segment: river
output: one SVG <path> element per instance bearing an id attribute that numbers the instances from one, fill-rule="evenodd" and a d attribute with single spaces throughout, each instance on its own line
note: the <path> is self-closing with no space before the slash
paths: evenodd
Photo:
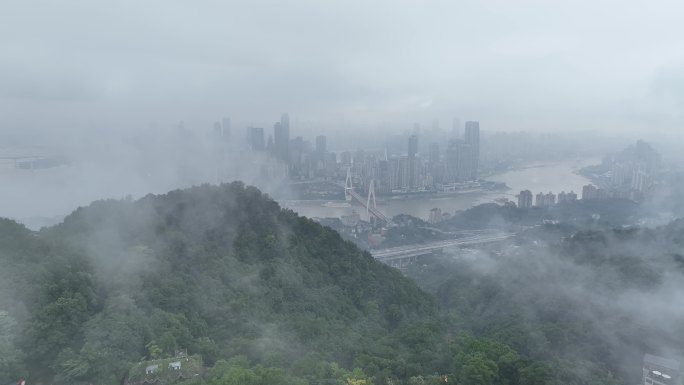
<path id="1" fill-rule="evenodd" d="M 184 187 L 176 182 L 172 172 L 167 179 L 144 177 L 138 173 L 119 170 L 109 171 L 100 170 L 96 165 L 85 164 L 30 171 L 15 170 L 12 161 L 0 162 L 0 217 L 16 218 L 33 229 L 59 222 L 63 216 L 80 206 L 89 204 L 93 200 L 107 198 L 121 198 L 130 193 L 137 197 L 150 193 L 162 193 L 171 189 Z M 380 211 L 389 217 L 404 213 L 427 220 L 431 208 L 439 208 L 444 212 L 452 213 L 470 208 L 475 205 L 505 198 L 515 201 L 515 196 L 520 190 L 529 189 L 536 193 L 540 191 L 547 192 L 574 191 L 580 195 L 582 186 L 589 183 L 587 179 L 577 174 L 577 170 L 585 165 L 594 164 L 598 161 L 592 159 L 584 161 L 574 160 L 531 164 L 523 168 L 491 176 L 486 179 L 506 183 L 511 189 L 504 192 L 474 192 L 457 195 L 428 198 L 378 199 Z M 355 210 L 368 221 L 365 209 L 354 203 L 352 207 L 324 207 L 325 201 L 280 201 L 281 206 L 289 208 L 304 216 L 313 217 L 339 217 Z"/>
<path id="2" fill-rule="evenodd" d="M 431 209 L 436 208 L 452 214 L 457 211 L 465 210 L 479 204 L 494 202 L 506 198 L 517 203 L 516 195 L 522 190 L 529 189 L 535 194 L 541 191 L 545 193 L 552 192 L 556 194 L 562 191 L 568 192 L 573 191 L 581 196 L 582 186 L 591 183 L 588 179 L 576 173 L 580 168 L 597 163 L 597 159 L 578 159 L 558 162 L 541 162 L 530 164 L 525 167 L 489 176 L 488 180 L 503 182 L 511 189 L 503 192 L 488 191 L 469 193 L 458 195 L 429 198 L 390 199 L 384 198 L 377 201 L 379 210 L 389 217 L 401 214 L 406 214 L 427 220 Z M 352 207 L 326 207 L 324 201 L 280 201 L 281 206 L 291 209 L 301 215 L 309 217 L 338 217 L 349 214 L 353 211 L 359 212 L 362 219 L 368 219 L 365 209 L 357 203 L 352 203 Z"/>

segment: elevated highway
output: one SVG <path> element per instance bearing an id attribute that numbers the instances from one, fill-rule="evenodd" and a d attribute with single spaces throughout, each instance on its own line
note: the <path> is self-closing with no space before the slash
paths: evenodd
<path id="1" fill-rule="evenodd" d="M 514 236 L 516 234 L 496 231 L 482 231 L 476 234 L 448 240 L 405 246 L 375 250 L 371 251 L 371 255 L 378 260 L 395 267 L 400 267 L 409 262 L 415 261 L 418 257 L 435 253 L 447 249 L 481 245 L 490 243 L 501 242 Z"/>

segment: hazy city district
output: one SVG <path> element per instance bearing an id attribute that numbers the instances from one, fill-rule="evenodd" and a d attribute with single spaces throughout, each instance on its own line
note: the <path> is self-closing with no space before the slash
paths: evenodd
<path id="1" fill-rule="evenodd" d="M 142 135 L 123 139 L 117 146 L 101 153 L 86 152 L 83 148 L 17 146 L 5 149 L 3 177 L 16 182 L 14 193 L 29 197 L 37 192 L 20 189 L 60 180 L 67 192 L 75 181 L 88 181 L 90 174 L 71 179 L 86 164 L 102 164 L 99 172 L 130 180 L 141 174 L 149 177 L 141 188 L 153 191 L 203 184 L 220 184 L 233 180 L 248 180 L 289 208 L 335 231 L 381 263 L 397 268 L 450 311 L 445 324 L 422 337 L 441 340 L 439 328 L 470 333 L 453 341 L 451 349 L 476 349 L 469 354 L 480 355 L 515 354 L 520 377 L 512 383 L 632 383 L 641 377 L 645 384 L 658 372 L 661 383 L 669 384 L 680 376 L 679 311 L 668 306 L 669 288 L 684 277 L 662 276 L 657 272 L 680 242 L 666 243 L 682 224 L 672 220 L 683 213 L 677 195 L 681 190 L 681 171 L 643 140 L 610 142 L 594 147 L 539 135 L 488 133 L 475 121 L 455 122 L 448 133 L 436 119 L 426 131 L 418 123 L 399 136 L 373 141 L 384 146 L 330 152 L 326 135 L 316 135 L 313 143 L 301 136 L 291 137 L 290 117 L 284 113 L 271 130 L 251 126 L 235 130 L 228 117 L 216 122 L 211 129 L 193 130 L 182 124 L 169 128 L 165 138 Z M 36 233 L 50 246 L 55 239 L 76 237 L 81 227 L 97 238 L 92 274 L 110 273 L 108 280 L 86 284 L 126 292 L 119 277 L 162 250 L 118 226 L 130 226 L 142 235 L 158 220 L 156 232 L 176 229 L 201 235 L 187 226 L 214 232 L 207 218 L 186 218 L 184 212 L 223 210 L 221 202 L 249 199 L 241 185 L 208 186 L 135 200 L 132 190 L 103 191 L 87 184 L 76 187 L 121 200 L 102 201 L 65 216 L 34 211 L 20 219 L 33 228 L 60 223 Z M 127 383 L 197 381 L 187 376 L 212 376 L 223 357 L 243 357 L 226 365 L 247 368 L 255 364 L 281 367 L 250 344 L 225 350 L 218 340 L 232 341 L 244 332 L 229 336 L 212 330 L 195 337 L 184 327 L 157 337 L 134 337 L 145 341 L 141 362 L 130 368 L 99 369 L 86 352 L 56 353 L 66 342 L 50 342 L 54 353 L 36 351 L 11 338 L 18 354 L 2 369 L 23 374 L 35 364 L 22 358 L 38 355 L 59 365 L 35 376 L 71 382 L 108 375 L 114 384 L 121 378 Z M 297 335 L 277 337 L 282 342 L 303 344 L 300 358 L 278 374 L 317 384 L 320 376 L 346 381 L 444 381 L 451 375 L 468 384 L 467 362 L 439 363 L 448 353 L 435 351 L 424 358 L 413 357 L 409 343 L 406 363 L 377 364 L 376 358 L 344 364 L 344 347 L 322 350 L 318 360 L 337 362 L 356 371 L 316 374 L 295 368 L 312 359 L 304 345 L 327 338 Z M 259 237 L 289 232 L 291 218 L 270 231 L 260 210 L 270 207 L 265 196 L 262 203 L 246 201 L 231 209 L 236 216 L 248 215 L 256 233 L 248 236 L 238 219 L 233 245 L 252 248 L 261 276 L 286 273 L 263 257 L 286 245 L 267 251 Z M 673 322 L 654 322 L 618 297 L 632 290 L 644 290 L 640 296 Z M 40 307 L 26 313 L 2 313 L 10 322 L 39 322 Z M 535 333 L 536 328 L 561 327 L 556 319 L 585 325 L 578 329 L 567 329 L 564 343 L 551 329 Z M 413 315 L 402 321 L 387 321 L 391 340 L 408 331 Z M 145 292 L 165 283 L 150 281 L 157 271 L 143 273 L 147 280 L 126 283 Z M 128 169 L 115 170 L 105 162 L 111 155 L 129 154 Z M 614 277 L 570 294 L 578 280 L 594 280 L 596 273 Z M 42 347 L 36 338 L 48 338 L 50 331 L 40 332 L 33 326 L 18 335 Z M 650 253 L 665 260 L 641 261 L 639 251 L 663 237 Z M 512 353 L 478 353 L 484 340 Z M 168 238 L 165 242 L 181 242 L 173 255 L 186 255 L 187 240 Z M 504 380 L 505 365 L 490 373 L 492 384 Z M 154 208 L 156 215 L 171 209 L 165 218 L 135 217 Z M 97 301 L 113 301 L 96 294 L 90 313 L 99 314 Z M 166 312 L 185 312 L 180 304 L 170 307 L 154 304 Z M 77 373 L 68 368 L 80 360 L 89 368 Z M 603 327 L 622 321 L 619 330 L 604 334 Z M 529 302 L 540 290 L 548 292 L 538 304 Z M 121 253 L 123 265 L 115 267 L 109 259 Z M 133 303 L 108 306 L 135 306 L 143 298 L 131 293 Z M 167 179 L 155 177 L 170 167 L 175 173 Z M 596 305 L 609 312 L 594 321 Z M 533 308 L 535 313 L 520 313 L 509 306 Z M 330 239 L 314 247 L 336 248 Z M 7 222 L 5 232 L 24 232 Z M 133 366 L 133 350 L 122 357 Z M 590 373 L 578 373 L 578 366 L 591 366 Z M 503 331 L 521 333 L 516 337 L 499 335 Z M 586 358 L 575 351 L 585 343 Z M 517 280 L 524 275 L 532 279 L 526 285 Z M 286 321 L 279 334 L 295 326 Z M 512 290 L 520 294 L 512 300 L 505 294 Z M 164 142 L 166 155 L 154 148 Z M 11 256 L 16 245 L 4 244 Z M 5 306 L 16 307 L 19 303 L 11 299 Z M 276 245 L 288 239 L 275 235 Z M 255 377 L 267 375 L 252 367 Z M 245 322 L 267 322 L 258 317 Z M 542 282 L 554 282 L 553 291 Z M 239 250 L 236 259 L 248 258 Z M 516 139 L 524 148 L 516 152 Z M 100 349 L 86 344 L 80 349 Z M 10 271 L 23 271 L 19 264 Z M 484 290 L 492 293 L 481 299 Z M 394 331 L 403 322 L 410 323 Z"/>
<path id="2" fill-rule="evenodd" d="M 425 1 L 373 0 L 144 1 L 2 0 L 0 10 L 0 385 L 684 385 L 684 65 L 684 1 Z"/>

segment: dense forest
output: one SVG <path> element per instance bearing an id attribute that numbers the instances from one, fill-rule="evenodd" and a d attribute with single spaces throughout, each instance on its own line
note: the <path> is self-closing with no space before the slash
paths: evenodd
<path id="1" fill-rule="evenodd" d="M 219 186 L 201 186 L 133 200 L 98 201 L 69 215 L 61 224 L 35 233 L 10 220 L 0 220 L 0 380 L 8 383 L 22 376 L 31 384 L 140 384 L 132 373 L 143 364 L 171 358 L 179 349 L 201 359 L 203 369 L 197 377 L 178 379 L 179 383 L 219 385 L 240 384 L 422 384 L 426 383 L 485 384 L 619 384 L 632 379 L 598 333 L 570 306 L 578 306 L 575 299 L 559 302 L 552 292 L 535 298 L 528 278 L 539 279 L 539 269 L 531 268 L 516 281 L 499 271 L 522 272 L 506 264 L 490 271 L 448 258 L 417 265 L 409 273 L 425 290 L 398 271 L 381 264 L 335 232 L 279 206 L 256 189 L 236 182 Z M 657 280 L 660 269 L 681 270 L 681 223 L 679 227 L 618 235 L 632 239 L 634 246 L 652 238 L 661 244 L 677 245 L 647 260 L 605 252 L 614 246 L 604 232 L 581 233 L 572 237 L 558 235 L 553 254 L 564 256 L 567 266 L 594 266 L 611 278 L 595 286 L 618 294 L 631 287 L 652 291 L 667 279 Z M 510 248 L 539 258 L 549 250 L 533 243 L 534 233 L 521 235 Z M 567 271 L 551 272 L 544 288 L 553 286 L 553 276 Z M 503 258 L 500 250 L 487 256 L 490 262 Z M 627 318 L 625 333 L 636 330 Z M 536 266 L 543 266 L 539 259 L 527 259 Z M 648 337 L 666 337 L 653 332 Z"/>
<path id="2" fill-rule="evenodd" d="M 525 357 L 545 362 L 563 383 L 590 384 L 639 383 L 643 354 L 650 353 L 681 360 L 684 355 L 684 310 L 681 306 L 684 281 L 684 221 L 678 220 L 658 229 L 627 228 L 577 231 L 576 226 L 565 224 L 548 224 L 521 232 L 512 243 L 481 249 L 447 253 L 429 258 L 411 266 L 407 273 L 438 298 L 441 308 L 455 315 L 462 330 L 506 344 Z"/>

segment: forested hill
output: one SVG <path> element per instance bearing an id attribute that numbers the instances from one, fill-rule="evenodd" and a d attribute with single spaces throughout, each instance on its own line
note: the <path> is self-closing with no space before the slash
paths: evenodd
<path id="1" fill-rule="evenodd" d="M 446 345 L 437 343 L 445 333 L 437 321 L 435 301 L 397 271 L 374 261 L 372 257 L 339 237 L 337 233 L 284 209 L 254 188 L 235 183 L 218 186 L 203 186 L 156 196 L 150 195 L 136 201 L 100 201 L 75 211 L 61 224 L 35 234 L 10 220 L 0 220 L 0 380 L 14 380 L 23 374 L 33 384 L 123 384 L 131 365 L 146 360 L 171 356 L 180 347 L 200 356 L 209 368 L 218 360 L 239 356 L 251 365 L 282 368 L 280 375 L 301 378 L 335 378 L 345 368 L 364 367 L 367 376 L 400 378 L 443 370 Z"/>

